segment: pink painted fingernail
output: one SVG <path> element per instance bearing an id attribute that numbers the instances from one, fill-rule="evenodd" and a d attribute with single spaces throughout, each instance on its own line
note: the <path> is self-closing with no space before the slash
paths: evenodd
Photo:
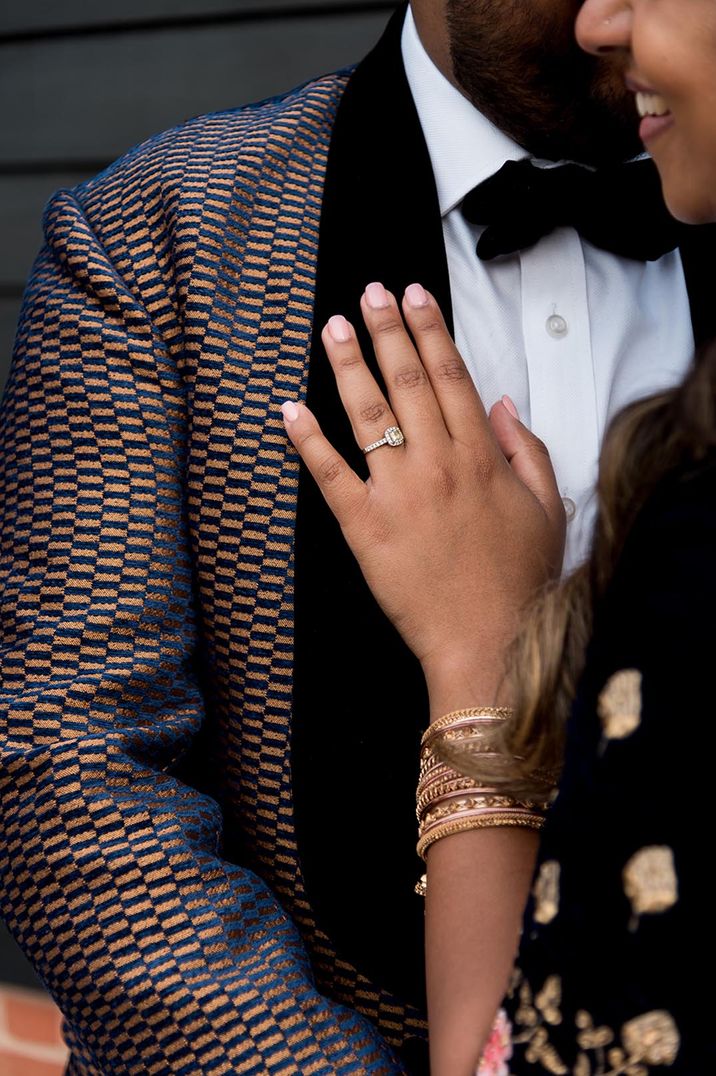
<path id="1" fill-rule="evenodd" d="M 349 341 L 351 337 L 350 328 L 346 319 L 341 315 L 335 315 L 329 319 L 328 324 L 329 333 L 335 342 L 340 343 Z"/>
<path id="2" fill-rule="evenodd" d="M 366 300 L 369 306 L 373 309 L 386 309 L 390 304 L 389 297 L 382 283 L 377 282 L 373 282 L 366 287 L 365 294 Z"/>
<path id="3" fill-rule="evenodd" d="M 286 401 L 281 406 L 281 411 L 286 422 L 290 423 L 295 421 L 299 415 L 299 408 L 293 401 Z"/>
<path id="4" fill-rule="evenodd" d="M 517 408 L 511 398 L 507 395 L 503 395 L 502 402 L 507 411 L 519 422 L 520 418 Z"/>
<path id="5" fill-rule="evenodd" d="M 407 287 L 405 294 L 406 299 L 409 305 L 414 308 L 420 308 L 428 305 L 428 296 L 424 288 L 419 283 L 414 283 Z"/>

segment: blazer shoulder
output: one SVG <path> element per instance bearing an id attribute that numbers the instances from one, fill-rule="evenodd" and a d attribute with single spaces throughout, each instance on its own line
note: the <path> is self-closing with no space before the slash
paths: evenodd
<path id="1" fill-rule="evenodd" d="M 100 173 L 76 187 L 57 191 L 46 206 L 43 223 L 45 235 L 51 247 L 75 245 L 84 241 L 75 226 L 79 216 L 107 252 L 120 259 L 140 257 L 148 229 L 158 242 L 174 245 L 181 234 L 183 253 L 190 257 L 192 249 L 203 240 L 197 222 L 211 220 L 212 227 L 221 231 L 238 215 L 245 221 L 251 216 L 256 195 L 290 189 L 297 197 L 320 198 L 336 112 L 353 70 L 349 68 L 313 79 L 281 95 L 235 108 L 194 117 L 131 148 Z"/>
<path id="2" fill-rule="evenodd" d="M 338 105 L 353 71 L 349 68 L 313 79 L 280 95 L 229 109 L 196 116 L 149 139 L 128 151 L 120 161 L 138 158 L 151 159 L 156 151 L 164 158 L 170 154 L 190 155 L 195 152 L 204 152 L 220 146 L 227 152 L 240 151 L 250 136 L 252 143 L 258 138 L 275 135 L 289 124 L 298 128 L 312 130 L 332 127 Z"/>
<path id="3" fill-rule="evenodd" d="M 226 110 L 196 116 L 151 137 L 131 148 L 101 172 L 72 190 L 73 197 L 90 217 L 100 214 L 107 192 L 120 187 L 131 187 L 140 192 L 160 186 L 163 192 L 179 192 L 189 186 L 197 193 L 210 184 L 216 175 L 226 175 L 228 170 L 240 176 L 243 171 L 251 172 L 270 148 L 278 150 L 272 156 L 275 162 L 282 154 L 288 158 L 297 145 L 328 145 L 338 106 L 354 69 L 347 68 L 311 80 L 280 95 Z"/>

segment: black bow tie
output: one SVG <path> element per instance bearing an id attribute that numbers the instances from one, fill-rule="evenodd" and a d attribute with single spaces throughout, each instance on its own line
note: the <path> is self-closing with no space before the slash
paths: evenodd
<path id="1" fill-rule="evenodd" d="M 621 256 L 644 261 L 656 260 L 678 246 L 684 228 L 669 213 L 664 204 L 659 176 L 653 161 L 646 159 L 593 171 L 572 163 L 541 169 L 526 160 L 507 162 L 497 173 L 468 193 L 462 204 L 463 216 L 472 223 L 487 226 L 477 245 L 477 254 L 483 261 L 528 248 L 559 226 L 571 226 L 593 245 Z"/>

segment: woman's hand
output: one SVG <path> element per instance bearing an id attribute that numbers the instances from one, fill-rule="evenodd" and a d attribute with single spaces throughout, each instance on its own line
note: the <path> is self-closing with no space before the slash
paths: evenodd
<path id="1" fill-rule="evenodd" d="M 389 426 L 400 426 L 406 441 L 397 448 L 386 444 L 366 455 L 371 477 L 364 483 L 324 437 L 314 416 L 304 405 L 284 404 L 286 430 L 334 513 L 375 597 L 423 666 L 432 693 L 451 683 L 450 692 L 464 692 L 465 699 L 454 706 L 484 704 L 493 697 L 502 674 L 504 651 L 515 633 L 520 611 L 539 586 L 560 571 L 564 541 L 564 511 L 546 448 L 517 419 L 508 398 L 494 406 L 489 419 L 464 363 L 448 333 L 436 302 L 417 284 L 408 288 L 402 306 L 413 344 L 395 300 L 380 284 L 371 284 L 362 298 L 362 311 L 388 391 L 387 400 L 364 362 L 353 328 L 341 317 L 332 317 L 322 336 L 357 443 L 363 448 L 381 439 Z"/>

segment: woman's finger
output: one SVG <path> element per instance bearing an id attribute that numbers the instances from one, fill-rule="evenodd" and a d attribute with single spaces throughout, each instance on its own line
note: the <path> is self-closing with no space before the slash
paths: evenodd
<path id="1" fill-rule="evenodd" d="M 446 426 L 451 436 L 464 440 L 482 436 L 493 437 L 484 407 L 467 367 L 448 331 L 438 304 L 432 296 L 419 283 L 407 287 L 403 300 L 403 309 L 407 323 L 417 346 L 422 364 L 429 378 Z"/>
<path id="2" fill-rule="evenodd" d="M 323 331 L 322 340 L 334 373 L 340 397 L 351 424 L 356 441 L 361 449 L 382 439 L 387 428 L 397 426 L 397 420 L 384 394 L 364 360 L 353 328 L 344 317 L 337 315 L 330 319 Z M 369 453 L 369 463 L 374 464 L 373 453 Z"/>
<path id="3" fill-rule="evenodd" d="M 446 433 L 445 422 L 429 378 L 407 330 L 399 307 L 393 295 L 378 282 L 368 285 L 361 300 L 361 309 L 388 392 L 391 405 L 408 443 L 424 445 L 436 437 L 444 438 Z"/>
<path id="4" fill-rule="evenodd" d="M 329 507 L 342 527 L 353 521 L 365 508 L 368 497 L 366 485 L 350 467 L 323 434 L 316 419 L 306 406 L 289 401 L 283 404 L 281 409 L 287 434 L 318 485 Z"/>
<path id="5" fill-rule="evenodd" d="M 548 518 L 557 526 L 564 527 L 564 509 L 548 450 L 542 441 L 538 438 L 521 423 L 514 404 L 509 397 L 504 397 L 491 410 L 490 419 L 498 444 L 513 471 L 541 504 Z"/>

